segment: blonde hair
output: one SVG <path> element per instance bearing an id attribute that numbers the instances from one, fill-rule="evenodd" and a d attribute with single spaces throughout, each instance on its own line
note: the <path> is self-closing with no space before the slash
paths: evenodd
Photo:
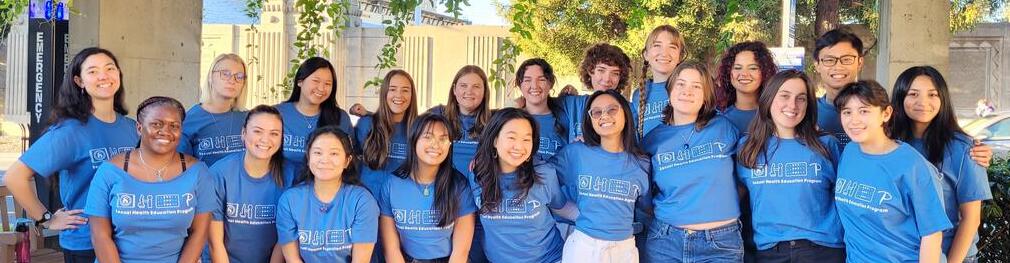
<path id="1" fill-rule="evenodd" d="M 214 97 L 214 93 L 212 85 L 214 76 L 215 68 L 223 61 L 228 60 L 242 64 L 243 73 L 247 74 L 247 80 L 240 83 L 242 87 L 237 97 L 232 102 L 231 110 L 243 110 L 246 99 L 246 87 L 248 80 L 248 72 L 247 67 L 243 59 L 238 55 L 231 53 L 225 53 L 216 57 L 207 73 L 207 81 L 203 87 L 199 91 L 200 102 L 205 103 L 211 101 Z"/>
<path id="2" fill-rule="evenodd" d="M 638 98 L 630 98 L 638 101 L 637 134 L 639 138 L 643 138 L 645 134 L 644 127 L 644 123 L 648 92 L 648 87 L 649 83 L 654 81 L 649 73 L 649 65 L 648 60 L 645 56 L 651 43 L 657 38 L 660 33 L 666 32 L 672 34 L 674 43 L 680 50 L 679 54 L 680 58 L 679 62 L 683 62 L 688 54 L 685 41 L 683 37 L 677 29 L 670 25 L 665 24 L 658 26 L 651 31 L 647 38 L 641 53 L 643 59 L 642 76 L 642 82 L 638 92 Z"/>

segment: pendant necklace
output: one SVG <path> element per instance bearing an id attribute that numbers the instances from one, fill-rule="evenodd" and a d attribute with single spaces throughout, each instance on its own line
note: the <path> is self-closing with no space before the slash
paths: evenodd
<path id="1" fill-rule="evenodd" d="M 689 136 L 685 137 L 682 133 L 681 136 L 684 141 L 683 148 L 685 150 L 689 149 L 689 142 L 692 137 L 693 137 L 694 133 L 695 132 L 694 127 L 689 127 L 690 131 L 690 132 Z"/>
<path id="2" fill-rule="evenodd" d="M 428 197 L 431 195 L 430 188 L 430 187 L 434 182 L 426 184 L 422 184 L 420 182 L 419 183 L 415 177 L 413 180 L 415 182 L 415 186 L 418 187 L 418 190 L 421 191 L 424 197 Z"/>
<path id="3" fill-rule="evenodd" d="M 158 182 L 162 182 L 164 181 L 163 177 L 163 173 L 166 169 L 171 163 L 173 161 L 174 157 L 167 161 L 161 168 L 157 169 L 154 168 L 149 165 L 146 161 L 144 157 L 143 152 L 142 150 L 138 149 L 138 154 L 140 158 L 141 162 L 141 164 L 145 166 L 145 167 L 150 170 L 155 172 L 154 173 Z"/>

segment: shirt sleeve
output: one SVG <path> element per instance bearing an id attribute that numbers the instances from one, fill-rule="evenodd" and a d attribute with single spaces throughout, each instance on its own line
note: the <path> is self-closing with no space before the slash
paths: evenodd
<path id="1" fill-rule="evenodd" d="M 351 228 L 353 232 L 351 234 L 351 243 L 373 243 L 377 242 L 378 231 L 379 213 L 377 204 L 373 197 L 364 190 L 356 194 L 358 195 L 358 201 L 355 208 L 354 218 Z"/>
<path id="2" fill-rule="evenodd" d="M 369 116 L 359 118 L 358 123 L 354 126 L 354 130 L 355 150 L 356 154 L 363 154 L 364 150 L 364 141 L 371 129 L 371 117 Z"/>
<path id="3" fill-rule="evenodd" d="M 380 214 L 384 216 L 388 216 L 392 217 L 393 215 L 392 209 L 389 200 L 389 189 L 392 179 L 388 179 L 390 180 L 385 180 L 385 183 L 379 188 L 379 192 L 377 196 L 377 202 L 380 212 Z M 395 176 L 394 174 L 389 176 Z"/>
<path id="4" fill-rule="evenodd" d="M 278 239 L 278 244 L 284 245 L 298 240 L 298 233 L 297 224 L 295 220 L 291 205 L 292 204 L 291 200 L 293 193 L 293 189 L 282 194 L 278 201 L 276 214 L 275 215 L 275 224 L 277 229 Z"/>
<path id="5" fill-rule="evenodd" d="M 214 180 L 214 188 L 215 206 L 211 212 L 213 221 L 223 221 L 226 203 L 226 195 L 227 191 L 226 188 L 224 175 L 222 169 L 215 169 L 218 167 L 212 167 L 211 172 L 212 177 Z"/>
<path id="6" fill-rule="evenodd" d="M 945 204 L 948 205 L 957 205 L 969 202 L 981 200 L 990 200 L 993 198 L 989 184 L 987 170 L 970 158 L 970 146 L 966 146 L 963 151 L 951 152 L 955 158 L 949 158 L 958 160 L 950 165 L 957 165 L 958 169 L 956 188 L 956 199 L 959 204 Z"/>
<path id="7" fill-rule="evenodd" d="M 459 198 L 460 204 L 460 208 L 457 216 L 464 216 L 473 213 L 477 210 L 471 190 L 469 184 L 461 183 L 460 186 Z"/>
<path id="8" fill-rule="evenodd" d="M 561 191 L 560 184 L 558 180 L 557 174 L 553 166 L 548 163 L 539 163 L 534 166 L 536 174 L 540 176 L 543 185 L 548 197 L 550 198 L 548 207 L 554 209 L 560 209 L 564 207 L 567 199 Z"/>
<path id="9" fill-rule="evenodd" d="M 96 173 L 89 187 L 85 209 L 85 214 L 92 216 L 110 218 L 111 216 L 111 212 L 110 191 L 112 183 L 110 173 L 115 172 L 109 169 L 115 169 L 115 167 L 108 163 L 103 163 L 96 172 Z"/>
<path id="10" fill-rule="evenodd" d="M 198 169 L 198 179 L 196 187 L 196 196 L 197 200 L 196 209 L 196 213 L 208 213 L 212 212 L 216 209 L 220 209 L 220 206 L 217 202 L 219 197 L 215 193 L 215 181 L 204 163 L 199 163 L 190 168 Z"/>
<path id="11" fill-rule="evenodd" d="M 195 134 L 192 134 L 192 131 L 188 131 L 184 129 L 179 139 L 179 143 L 177 147 L 177 151 L 183 153 L 187 155 L 196 156 L 194 152 L 195 147 L 193 145 L 199 142 L 192 141 Z M 185 123 L 184 126 L 185 128 Z"/>
<path id="12" fill-rule="evenodd" d="M 38 174 L 44 177 L 48 177 L 59 171 L 67 169 L 71 167 L 75 161 L 75 155 L 82 151 L 77 146 L 79 145 L 73 136 L 74 132 L 72 128 L 65 122 L 53 126 L 44 134 L 26 151 L 21 156 L 19 160 Z M 105 160 L 111 158 L 111 154 L 104 148 L 89 150 L 88 154 L 95 160 Z"/>
<path id="13" fill-rule="evenodd" d="M 951 223 L 946 215 L 942 198 L 942 191 L 939 179 L 939 174 L 933 167 L 923 164 L 914 168 L 911 173 L 904 176 L 905 183 L 904 194 L 911 206 L 911 210 L 918 229 L 918 233 L 920 237 L 926 236 L 952 227 Z"/>

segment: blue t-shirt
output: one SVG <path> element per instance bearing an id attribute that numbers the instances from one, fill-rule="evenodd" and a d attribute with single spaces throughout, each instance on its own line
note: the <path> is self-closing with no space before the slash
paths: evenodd
<path id="1" fill-rule="evenodd" d="M 312 182 L 296 186 L 285 191 L 278 201 L 278 208 L 276 220 L 278 244 L 297 242 L 301 259 L 305 262 L 351 262 L 352 248 L 353 244 L 376 243 L 378 233 L 378 208 L 372 195 L 362 186 L 343 184 L 332 200 L 325 202 L 318 199 Z"/>
<path id="2" fill-rule="evenodd" d="M 199 103 L 187 111 L 185 120 L 182 127 L 182 134 L 178 147 L 178 151 L 191 155 L 211 166 L 218 160 L 231 153 L 242 152 L 245 148 L 241 136 L 241 132 L 248 112 L 241 111 L 230 111 L 222 113 L 210 113 L 203 109 Z"/>
<path id="3" fill-rule="evenodd" d="M 215 180 L 216 206 L 212 212 L 213 220 L 224 222 L 224 240 L 228 255 L 231 261 L 242 262 L 268 262 L 277 239 L 275 223 L 276 204 L 286 185 L 290 185 L 294 169 L 289 165 L 283 165 L 283 185 L 278 185 L 273 178 L 273 174 L 269 173 L 260 178 L 253 178 L 246 171 L 244 167 L 245 151 L 225 156 L 209 169 Z"/>
<path id="4" fill-rule="evenodd" d="M 844 149 L 851 140 L 845 132 L 842 126 L 838 109 L 834 106 L 833 101 L 829 101 L 827 95 L 820 97 L 817 101 L 818 127 L 821 131 L 826 132 L 838 138 L 841 147 Z"/>
<path id="5" fill-rule="evenodd" d="M 476 116 L 459 114 L 461 131 L 455 131 L 460 135 L 460 139 L 452 141 L 452 160 L 454 168 L 461 174 L 467 174 L 470 170 L 470 164 L 476 153 L 478 145 L 477 137 L 480 135 L 470 136 L 470 131 L 476 123 Z M 444 116 L 444 106 L 437 106 L 429 110 L 430 113 Z"/>
<path id="6" fill-rule="evenodd" d="M 986 169 L 972 160 L 969 153 L 973 145 L 971 138 L 966 135 L 958 133 L 953 141 L 947 144 L 939 170 L 943 178 L 941 182 L 946 214 L 953 225 L 958 226 L 960 219 L 960 206 L 965 203 L 975 201 L 992 199 L 992 194 L 989 185 Z M 950 248 L 957 230 L 957 226 L 943 232 L 943 251 L 947 252 Z M 925 145 L 921 139 L 914 139 L 908 143 L 921 154 L 925 154 Z M 976 255 L 978 251 L 976 245 L 980 236 L 976 233 L 967 255 L 971 256 Z"/>
<path id="7" fill-rule="evenodd" d="M 555 126 L 556 121 L 563 123 L 567 118 L 562 115 L 565 113 L 558 113 L 558 117 L 552 114 L 533 115 L 534 120 L 537 122 L 539 133 L 539 147 L 536 154 L 537 159 L 545 161 L 549 159 L 556 154 L 558 150 L 565 146 L 568 142 L 566 134 L 559 134 Z"/>
<path id="8" fill-rule="evenodd" d="M 549 161 L 555 168 L 568 199 L 575 203 L 580 213 L 576 220 L 576 229 L 594 238 L 612 241 L 618 241 L 630 238 L 634 232 L 633 223 L 636 205 L 641 206 L 647 205 L 650 190 L 649 175 L 649 161 L 626 152 L 616 153 L 608 152 L 600 147 L 590 147 L 578 141 L 565 147 Z"/>
<path id="9" fill-rule="evenodd" d="M 275 106 L 281 114 L 284 125 L 283 129 L 284 135 L 283 155 L 288 161 L 298 167 L 301 167 L 305 162 L 305 153 L 308 146 L 308 137 L 313 130 L 317 128 L 317 124 L 320 115 L 310 116 L 305 116 L 296 109 L 294 102 L 284 102 Z M 340 117 L 339 129 L 351 136 L 353 135 L 353 131 L 350 118 L 344 110 L 338 109 Z"/>
<path id="10" fill-rule="evenodd" d="M 435 194 L 434 183 L 428 186 L 431 192 L 430 196 L 423 196 L 423 187 L 410 178 L 401 178 L 391 174 L 379 191 L 378 202 L 382 216 L 390 217 L 394 220 L 401 247 L 406 254 L 412 258 L 421 260 L 442 258 L 450 256 L 452 237 L 455 223 L 443 227 L 437 226 L 442 214 L 434 205 Z M 476 212 L 476 206 L 468 184 L 461 180 L 457 187 L 457 193 L 459 204 L 457 218 Z M 456 174 L 462 180 L 466 180 L 461 176 Z"/>
<path id="11" fill-rule="evenodd" d="M 375 195 L 378 189 L 390 175 L 397 168 L 403 163 L 408 155 L 408 148 L 406 126 L 404 122 L 393 124 L 393 130 L 390 136 L 386 161 L 385 165 L 379 169 L 373 170 L 363 161 L 358 162 L 360 168 L 363 185 Z M 359 119 L 354 129 L 355 133 L 356 146 L 358 147 L 359 155 L 363 157 L 363 153 L 365 145 L 365 140 L 371 131 L 373 123 L 373 116 L 366 116 Z"/>
<path id="12" fill-rule="evenodd" d="M 649 82 L 648 91 L 646 98 L 646 102 L 644 114 L 644 119 L 640 128 L 643 132 L 641 133 L 643 137 L 656 127 L 663 123 L 663 111 L 669 104 L 669 92 L 666 87 L 666 81 L 662 82 Z M 639 117 L 641 89 L 636 89 L 633 93 L 630 103 L 631 110 L 635 125 L 639 125 L 638 119 Z"/>
<path id="13" fill-rule="evenodd" d="M 90 187 L 85 213 L 93 217 L 103 217 L 110 220 L 113 228 L 113 239 L 123 262 L 177 262 L 195 216 L 199 214 L 212 212 L 215 208 L 214 179 L 204 163 L 198 162 L 176 177 L 163 182 L 144 182 L 136 179 L 125 171 L 111 163 L 105 162 L 100 166 Z"/>
<path id="14" fill-rule="evenodd" d="M 561 105 L 568 120 L 564 122 L 567 125 L 568 133 L 567 137 L 569 142 L 576 142 L 578 138 L 582 136 L 582 121 L 587 111 L 586 106 L 588 101 L 589 95 L 568 95 L 557 98 L 561 101 Z"/>
<path id="15" fill-rule="evenodd" d="M 899 146 L 891 152 L 880 155 L 867 154 L 862 151 L 859 144 L 853 143 L 846 146 L 838 165 L 837 181 L 835 187 L 835 205 L 844 229 L 844 242 L 846 246 L 847 260 L 851 262 L 909 262 L 918 260 L 921 237 L 948 229 L 952 226 L 944 211 L 940 178 L 938 171 L 912 147 L 900 141 Z"/>
<path id="16" fill-rule="evenodd" d="M 651 155 L 652 177 L 659 192 L 654 193 L 653 204 L 656 218 L 665 223 L 673 225 L 684 225 L 711 222 L 737 218 L 740 214 L 738 203 L 738 196 L 734 174 L 734 163 L 733 154 L 739 137 L 737 131 L 727 119 L 717 116 L 698 132 L 694 123 L 674 126 L 662 123 L 643 139 L 644 150 Z"/>
<path id="17" fill-rule="evenodd" d="M 502 200 L 497 211 L 479 214 L 479 219 L 483 226 L 485 254 L 491 262 L 555 262 L 560 261 L 564 244 L 550 210 L 564 207 L 566 199 L 560 188 L 557 176 L 552 165 L 538 162 L 535 168 L 539 181 L 530 188 L 525 199 L 517 199 L 521 192 L 515 187 L 516 173 L 501 174 L 498 185 L 502 192 Z M 472 173 L 467 175 L 476 205 L 480 209 L 482 189 L 477 183 L 475 175 Z"/>
<path id="18" fill-rule="evenodd" d="M 840 149 L 837 139 L 829 135 L 824 135 L 818 139 L 829 153 L 828 157 L 816 152 L 796 139 L 783 139 L 773 136 L 768 139 L 765 154 L 759 156 L 755 169 L 747 168 L 738 162 L 736 166 L 736 176 L 747 187 L 750 198 L 750 205 L 754 215 L 762 215 L 753 217 L 754 241 L 760 250 L 772 249 L 778 242 L 806 239 L 822 246 L 839 248 L 844 247 L 842 226 L 839 220 L 833 199 L 836 176 L 834 160 L 838 159 Z M 744 137 L 739 142 L 737 155 L 741 156 L 740 150 L 749 137 Z"/>
<path id="19" fill-rule="evenodd" d="M 731 105 L 721 112 L 721 115 L 731 122 L 741 135 L 747 135 L 749 132 L 749 126 L 752 121 L 756 115 L 757 109 L 749 110 L 741 110 L 737 108 L 733 105 Z"/>
<path id="20" fill-rule="evenodd" d="M 89 189 L 96 170 L 101 163 L 120 153 L 127 152 L 137 145 L 139 139 L 136 129 L 136 121 L 118 114 L 114 123 L 106 123 L 91 115 L 86 124 L 74 119 L 67 119 L 51 126 L 47 130 L 18 160 L 43 177 L 48 177 L 59 172 L 61 202 L 67 210 L 84 209 L 86 203 Z M 81 224 L 78 229 L 68 229 L 60 232 L 60 246 L 65 249 L 78 250 L 89 250 L 93 248 L 91 240 L 90 228 L 88 224 Z"/>

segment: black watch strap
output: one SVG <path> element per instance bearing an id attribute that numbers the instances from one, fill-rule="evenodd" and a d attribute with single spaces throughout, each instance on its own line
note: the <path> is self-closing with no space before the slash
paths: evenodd
<path id="1" fill-rule="evenodd" d="M 39 220 L 36 221 L 35 224 L 36 227 L 40 226 L 51 219 L 52 217 L 52 213 L 48 211 L 46 211 Z"/>

